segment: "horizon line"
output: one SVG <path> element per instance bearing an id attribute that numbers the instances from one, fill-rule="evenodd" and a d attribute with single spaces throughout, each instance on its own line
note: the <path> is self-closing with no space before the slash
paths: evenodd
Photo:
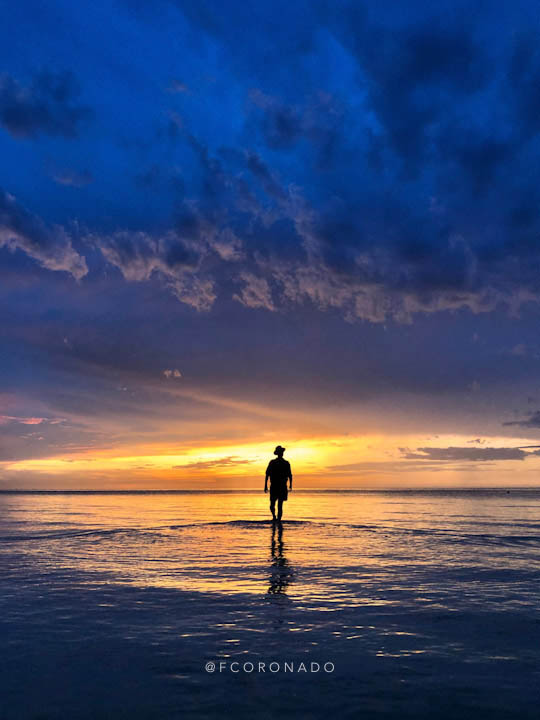
<path id="1" fill-rule="evenodd" d="M 27 488 L 8 488 L 0 490 L 0 494 L 51 494 L 55 493 L 60 494 L 146 494 L 150 493 L 161 494 L 186 493 L 210 494 L 255 493 L 266 494 L 257 488 L 190 489 L 175 488 L 165 489 L 161 488 L 157 489 L 152 488 L 140 489 L 95 489 L 91 488 L 83 489 L 49 489 Z M 406 492 L 429 491 L 463 491 L 486 490 L 500 490 L 504 491 L 517 490 L 540 490 L 540 485 L 498 486 L 443 486 L 369 487 L 324 489 L 307 487 L 293 490 L 294 494 L 309 492 L 325 494 L 335 493 L 376 492 Z"/>

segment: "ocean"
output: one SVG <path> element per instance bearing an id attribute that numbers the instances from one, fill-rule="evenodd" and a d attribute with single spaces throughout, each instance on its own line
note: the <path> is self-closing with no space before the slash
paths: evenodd
<path id="1" fill-rule="evenodd" d="M 223 718 L 323 718 L 537 718 L 540 699 L 540 490 L 498 490 L 293 492 L 285 506 L 282 527 L 269 523 L 268 498 L 261 492 L 0 493 L 0 564 L 2 583 L 0 602 L 0 717 L 4 720 Z"/>

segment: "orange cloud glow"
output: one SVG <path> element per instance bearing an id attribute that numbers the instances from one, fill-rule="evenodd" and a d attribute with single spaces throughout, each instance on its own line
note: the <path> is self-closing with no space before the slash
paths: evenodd
<path id="1" fill-rule="evenodd" d="M 193 447 L 181 452 L 159 444 L 118 449 L 88 450 L 72 454 L 4 462 L 3 475 L 12 487 L 31 484 L 33 479 L 43 487 L 50 478 L 50 487 L 141 487 L 169 489 L 228 488 L 260 488 L 267 462 L 272 458 L 273 445 L 266 440 L 241 444 L 217 444 Z M 296 488 L 381 487 L 407 485 L 432 485 L 447 486 L 477 479 L 479 466 L 486 467 L 488 463 L 468 461 L 465 452 L 463 460 L 437 461 L 430 456 L 422 457 L 410 450 L 430 444 L 430 438 L 415 436 L 364 435 L 297 438 L 289 444 L 286 455 L 292 465 Z M 523 474 L 524 484 L 529 484 L 540 467 L 540 457 L 531 454 L 525 463 L 514 459 L 490 461 L 490 484 L 504 484 L 510 468 Z M 437 447 L 465 448 L 470 438 L 449 435 L 437 437 Z M 490 447 L 504 447 L 531 444 L 530 438 L 500 438 L 489 439 Z"/>

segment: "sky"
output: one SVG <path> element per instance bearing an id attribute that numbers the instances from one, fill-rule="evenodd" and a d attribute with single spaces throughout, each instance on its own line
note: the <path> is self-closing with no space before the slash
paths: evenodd
<path id="1" fill-rule="evenodd" d="M 262 488 L 264 470 L 276 444 L 285 445 L 298 488 L 531 486 L 540 484 L 540 9 L 534 1 L 365 3 L 340 1 L 96 0 L 84 3 L 20 0 L 0 29 L 0 351 L 0 489 Z"/>

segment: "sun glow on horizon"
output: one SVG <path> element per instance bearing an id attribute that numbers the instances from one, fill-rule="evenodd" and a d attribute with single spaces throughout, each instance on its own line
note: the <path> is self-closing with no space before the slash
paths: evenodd
<path id="1" fill-rule="evenodd" d="M 27 459 L 3 463 L 4 477 L 12 481 L 11 486 L 16 486 L 19 478 L 34 477 L 53 486 L 58 481 L 63 487 L 68 482 L 78 486 L 132 488 L 145 486 L 170 488 L 217 487 L 231 487 L 231 483 L 245 487 L 259 487 L 266 465 L 272 457 L 273 443 L 266 440 L 242 444 L 221 444 L 193 447 L 183 452 L 174 451 L 171 447 L 157 444 L 113 449 L 99 449 L 64 455 Z M 462 436 L 418 436 L 361 435 L 300 438 L 293 438 L 291 442 L 283 442 L 287 447 L 286 456 L 293 466 L 293 475 L 306 486 L 352 487 L 402 483 L 405 476 L 408 485 L 441 484 L 442 472 L 451 484 L 458 478 L 478 476 L 476 471 L 488 463 L 463 460 L 446 461 L 421 454 L 425 450 L 472 447 L 471 440 Z M 532 457 L 525 463 L 502 457 L 491 462 L 492 470 L 507 473 L 510 468 L 538 472 L 540 458 Z M 486 439 L 477 447 L 489 449 L 532 445 L 531 438 L 510 438 L 501 436 Z"/>
<path id="2" fill-rule="evenodd" d="M 118 454 L 114 450 L 92 451 L 76 454 L 24 460 L 5 463 L 5 469 L 9 471 L 58 472 L 67 472 L 82 471 L 89 468 L 96 470 L 133 470 L 143 468 L 159 471 L 187 469 L 198 473 L 218 470 L 224 474 L 238 474 L 238 470 L 244 467 L 259 466 L 272 458 L 272 444 L 267 442 L 194 448 L 182 453 L 171 452 L 170 448 L 163 448 L 159 446 L 147 446 L 144 452 Z M 293 463 L 299 463 L 303 465 L 323 465 L 329 453 L 325 448 L 328 443 L 335 447 L 338 442 L 337 438 L 329 439 L 303 440 L 287 450 L 287 457 Z M 353 444 L 350 439 L 347 444 Z"/>

